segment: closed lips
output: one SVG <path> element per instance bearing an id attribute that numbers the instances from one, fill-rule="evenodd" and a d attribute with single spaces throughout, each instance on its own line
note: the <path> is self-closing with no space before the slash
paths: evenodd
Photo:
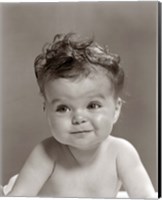
<path id="1" fill-rule="evenodd" d="M 93 131 L 91 130 L 85 130 L 81 131 L 76 131 L 70 133 L 73 134 L 86 133 Z"/>

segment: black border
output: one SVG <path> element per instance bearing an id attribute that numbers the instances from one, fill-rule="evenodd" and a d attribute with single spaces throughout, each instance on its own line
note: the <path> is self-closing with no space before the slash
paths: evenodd
<path id="1" fill-rule="evenodd" d="M 162 197 L 161 196 L 161 4 L 162 3 L 158 2 L 158 198 Z"/>

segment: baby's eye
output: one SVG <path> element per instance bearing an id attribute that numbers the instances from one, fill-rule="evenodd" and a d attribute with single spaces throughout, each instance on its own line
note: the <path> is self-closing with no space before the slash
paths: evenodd
<path id="1" fill-rule="evenodd" d="M 70 108 L 68 106 L 64 105 L 59 105 L 56 110 L 56 112 L 64 113 L 70 111 Z"/>
<path id="2" fill-rule="evenodd" d="M 87 108 L 90 109 L 98 109 L 102 107 L 102 105 L 98 102 L 92 102 L 88 104 Z"/>

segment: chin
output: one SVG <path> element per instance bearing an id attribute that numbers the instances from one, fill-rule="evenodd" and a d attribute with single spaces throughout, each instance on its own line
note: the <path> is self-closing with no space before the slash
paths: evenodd
<path id="1" fill-rule="evenodd" d="M 79 143 L 75 144 L 66 144 L 68 145 L 79 150 L 90 150 L 98 147 L 99 145 L 100 147 L 101 142 L 94 142 L 96 143 L 88 142 L 89 143 L 85 142 L 87 143 L 83 143 L 77 144 Z"/>

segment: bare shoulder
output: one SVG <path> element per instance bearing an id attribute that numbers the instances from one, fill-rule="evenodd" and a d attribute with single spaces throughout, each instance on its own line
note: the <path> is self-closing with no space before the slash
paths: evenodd
<path id="1" fill-rule="evenodd" d="M 57 146 L 55 140 L 51 137 L 44 140 L 39 143 L 34 147 L 26 161 L 25 166 L 29 166 L 34 169 L 35 168 L 48 168 L 48 169 L 53 167 L 56 158 L 57 152 L 58 151 L 55 151 L 54 147 L 56 148 Z M 39 166 L 40 164 L 41 162 L 41 166 Z"/>
<path id="2" fill-rule="evenodd" d="M 48 137 L 50 138 L 47 138 L 39 143 L 35 148 L 34 151 L 35 151 L 39 154 L 41 154 L 42 158 L 45 158 L 52 161 L 52 162 L 56 159 L 57 155 L 57 153 L 59 146 L 58 142 L 52 137 Z"/>
<path id="3" fill-rule="evenodd" d="M 115 137 L 111 136 L 111 138 L 110 142 L 114 152 L 116 156 L 117 164 L 120 168 L 125 168 L 125 169 L 129 167 L 137 165 L 141 162 L 140 159 L 139 155 L 135 147 L 128 141 L 122 138 Z M 125 167 L 126 166 L 128 167 Z"/>
<path id="4" fill-rule="evenodd" d="M 130 142 L 125 139 L 117 137 L 111 136 L 111 145 L 112 145 L 114 149 L 116 149 L 117 152 L 119 156 L 124 153 L 129 154 L 138 154 L 134 146 Z"/>
<path id="5" fill-rule="evenodd" d="M 135 147 L 128 141 L 122 138 L 114 137 L 111 138 L 112 142 L 113 149 L 115 149 L 116 153 L 117 169 L 118 167 L 119 171 L 123 170 L 126 171 L 130 169 L 136 167 L 134 166 L 139 166 L 141 163 L 140 157 Z"/>
<path id="6" fill-rule="evenodd" d="M 124 139 L 112 137 L 113 148 L 116 149 L 116 166 L 118 175 L 120 180 L 121 180 L 124 187 L 128 193 L 130 197 L 137 198 L 146 198 L 153 197 L 155 196 L 155 192 L 153 186 L 145 168 L 136 149 L 130 142 Z"/>
<path id="7" fill-rule="evenodd" d="M 34 147 L 34 148 L 30 154 L 20 172 L 16 183 L 12 191 L 9 195 L 18 196 L 36 196 L 41 188 L 53 171 L 54 167 L 55 160 L 57 153 L 54 154 L 54 147 L 56 148 L 57 147 L 56 143 L 57 143 L 54 139 L 50 138 L 47 138 Z"/>

